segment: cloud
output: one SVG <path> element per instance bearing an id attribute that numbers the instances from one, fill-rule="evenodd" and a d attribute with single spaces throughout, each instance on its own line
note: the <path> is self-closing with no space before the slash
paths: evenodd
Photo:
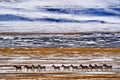
<path id="1" fill-rule="evenodd" d="M 55 26 L 59 26 L 61 24 L 63 26 L 62 24 L 66 23 L 70 23 L 72 26 L 72 23 L 77 25 L 82 24 L 90 24 L 85 26 L 91 27 L 92 28 L 87 28 L 90 29 L 85 31 L 91 31 L 91 29 L 94 29 L 91 26 L 95 25 L 95 23 L 100 25 L 105 28 L 99 28 L 101 29 L 106 31 L 112 30 L 110 29 L 107 28 L 112 28 L 113 31 L 115 27 L 115 30 L 118 30 L 118 24 L 120 27 L 120 0 L 0 0 L 0 23 L 2 22 L 6 22 L 1 24 L 9 27 L 9 23 L 7 26 L 6 23 L 8 22 L 16 24 L 16 23 L 13 22 L 19 22 L 24 21 L 31 23 L 31 22 L 36 23 L 36 24 L 45 22 L 46 23 L 52 23 L 50 22 L 57 23 L 52 25 L 55 28 Z M 68 25 L 71 30 L 76 31 L 76 28 L 67 24 L 63 25 L 66 26 Z M 17 27 L 12 27 L 13 30 L 17 29 Z M 24 24 L 20 26 L 26 26 L 26 24 Z M 111 26 L 111 23 L 113 27 L 108 27 Z M 83 28 L 80 27 L 81 31 Z M 44 27 L 44 24 L 41 25 Z M 63 28 L 67 28 L 69 27 L 65 27 Z M 96 29 L 100 29 L 93 27 Z M 46 30 L 42 28 L 44 31 Z M 66 30 L 68 29 L 65 29 L 62 31 Z M 32 26 L 33 28 L 35 27 L 33 26 Z M 52 28 L 49 29 L 53 29 L 53 27 Z M 78 27 L 77 27 L 78 29 L 80 28 Z M 85 30 L 84 28 L 83 32 Z M 41 29 L 40 27 L 39 30 Z M 59 24 L 57 24 L 58 22 Z M 14 26 L 13 24 L 12 26 Z M 0 29 L 2 29 L 1 27 Z M 27 30 L 28 28 L 25 30 Z M 14 28 L 16 29 L 13 29 Z M 7 32 L 7 29 L 6 30 Z"/>

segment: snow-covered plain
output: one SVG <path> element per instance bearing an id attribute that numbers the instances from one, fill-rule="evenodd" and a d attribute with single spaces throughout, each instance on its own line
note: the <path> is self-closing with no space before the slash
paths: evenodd
<path id="1" fill-rule="evenodd" d="M 108 32 L 120 32 L 120 0 L 0 0 L 0 32 L 53 32 L 95 32 L 103 32 L 101 31 Z"/>
<path id="2" fill-rule="evenodd" d="M 120 33 L 83 33 L 85 34 L 81 34 L 67 35 L 62 34 L 60 35 L 61 34 L 56 35 L 58 34 L 40 35 L 28 35 L 24 36 L 26 35 L 21 36 L 23 35 L 10 36 L 0 35 L 0 47 L 37 47 L 52 48 L 50 47 L 55 48 L 61 48 L 72 47 L 70 48 L 77 47 L 100 47 L 98 48 L 102 47 L 103 48 L 108 47 L 115 48 L 120 47 Z"/>

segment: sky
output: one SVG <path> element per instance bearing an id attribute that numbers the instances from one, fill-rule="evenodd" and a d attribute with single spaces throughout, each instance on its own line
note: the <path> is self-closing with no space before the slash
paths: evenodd
<path id="1" fill-rule="evenodd" d="M 120 0 L 0 0 L 0 32 L 53 32 L 96 32 L 120 32 Z"/>

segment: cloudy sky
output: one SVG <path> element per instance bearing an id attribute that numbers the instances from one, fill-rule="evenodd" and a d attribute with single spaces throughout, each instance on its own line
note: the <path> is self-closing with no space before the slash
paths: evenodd
<path id="1" fill-rule="evenodd" d="M 0 32 L 91 32 L 95 31 L 95 32 L 99 31 L 110 32 L 120 32 L 120 0 L 0 0 Z"/>

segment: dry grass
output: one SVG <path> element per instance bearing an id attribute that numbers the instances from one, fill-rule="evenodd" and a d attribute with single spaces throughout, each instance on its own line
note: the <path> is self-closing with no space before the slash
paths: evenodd
<path id="1" fill-rule="evenodd" d="M 59 53 L 68 54 L 66 53 L 70 54 L 77 53 L 79 54 L 86 53 L 86 54 L 99 52 L 100 53 L 110 53 L 119 54 L 120 52 L 120 48 L 0 48 L 0 54 L 54 54 Z"/>
<path id="2" fill-rule="evenodd" d="M 120 54 L 120 48 L 0 48 L 0 54 L 9 54 L 7 55 L 14 54 L 20 54 L 24 55 L 31 54 L 46 54 L 44 55 L 52 54 L 56 54 L 60 53 L 67 54 L 72 54 L 76 53 L 81 54 L 90 54 L 99 52 L 100 53 L 107 53 L 118 54 L 116 55 Z M 51 79 L 58 79 L 56 80 L 60 79 L 67 80 L 74 79 L 72 80 L 81 79 L 79 80 L 83 79 L 87 79 L 91 80 L 92 79 L 96 79 L 96 80 L 101 78 L 110 80 L 114 79 L 112 80 L 118 80 L 120 79 L 120 75 L 118 74 L 101 74 L 97 75 L 99 74 L 91 75 L 74 75 L 72 74 L 68 75 L 70 74 L 66 75 L 68 74 L 64 75 L 60 75 L 58 73 L 54 74 L 28 74 L 22 75 L 24 74 L 19 75 L 9 76 L 0 76 L 0 80 L 4 79 L 7 80 L 22 80 L 20 79 L 24 80 L 35 79 L 40 79 L 45 78 L 53 80 Z"/>
<path id="3" fill-rule="evenodd" d="M 50 54 L 63 53 L 63 54 L 70 53 L 68 54 L 73 53 L 79 53 L 77 54 L 86 53 L 97 53 L 95 52 L 104 53 L 120 53 L 120 48 L 0 48 L 0 53 L 3 54 L 4 53 L 5 55 L 5 53 L 9 54 L 13 53 L 11 54 Z"/>
<path id="4" fill-rule="evenodd" d="M 53 79 L 66 79 L 64 80 L 69 79 L 90 79 L 97 78 L 95 79 L 104 78 L 115 79 L 115 80 L 119 79 L 118 80 L 120 79 L 120 75 L 114 74 L 103 74 L 105 75 L 101 74 L 97 75 L 98 74 L 94 75 L 55 75 L 58 73 L 54 74 L 31 74 L 21 75 L 13 76 L 1 77 L 0 79 L 10 79 L 8 80 L 12 79 L 10 80 L 21 79 L 38 79 L 42 78 Z"/>

